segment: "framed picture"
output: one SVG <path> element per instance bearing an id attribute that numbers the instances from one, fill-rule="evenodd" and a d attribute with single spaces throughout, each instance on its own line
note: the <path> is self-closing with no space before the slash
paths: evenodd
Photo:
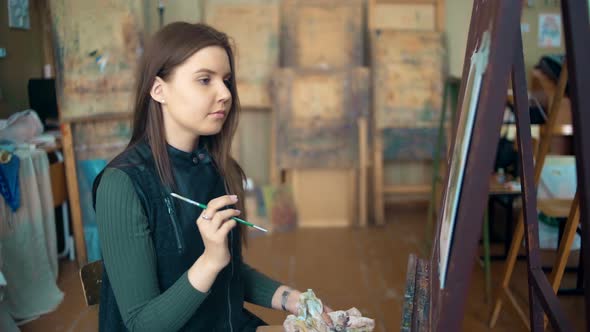
<path id="1" fill-rule="evenodd" d="M 439 243 L 440 247 L 439 274 L 440 288 L 444 289 L 446 273 L 452 242 L 453 233 L 458 205 L 463 181 L 464 170 L 472 136 L 474 121 L 476 116 L 480 90 L 484 74 L 487 66 L 490 46 L 489 30 L 483 33 L 478 46 L 471 58 L 470 69 L 464 95 L 463 102 L 461 106 L 459 122 L 457 125 L 457 129 L 454 146 L 451 157 L 450 171 L 443 203 L 442 222 Z"/>
<path id="2" fill-rule="evenodd" d="M 8 14 L 9 26 L 10 28 L 25 29 L 30 29 L 29 6 L 29 0 L 8 0 Z"/>
<path id="3" fill-rule="evenodd" d="M 538 48 L 557 48 L 561 47 L 562 26 L 561 15 L 559 14 L 540 14 L 538 24 Z"/>

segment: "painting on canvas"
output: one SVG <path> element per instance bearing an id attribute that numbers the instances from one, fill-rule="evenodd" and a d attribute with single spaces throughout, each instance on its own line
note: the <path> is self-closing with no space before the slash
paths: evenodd
<path id="1" fill-rule="evenodd" d="M 464 170 L 471 140 L 474 122 L 476 114 L 482 80 L 486 69 L 489 52 L 490 37 L 487 31 L 482 36 L 478 47 L 472 56 L 463 102 L 461 106 L 459 122 L 457 128 L 455 142 L 451 157 L 450 171 L 443 203 L 442 222 L 439 241 L 440 249 L 439 273 L 440 289 L 444 288 L 445 277 L 452 243 L 453 232 L 463 179 Z"/>

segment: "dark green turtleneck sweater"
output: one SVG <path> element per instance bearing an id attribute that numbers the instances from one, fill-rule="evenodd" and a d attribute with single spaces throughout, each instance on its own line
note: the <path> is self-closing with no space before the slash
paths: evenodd
<path id="1" fill-rule="evenodd" d="M 159 250 L 153 242 L 146 213 L 131 179 L 127 173 L 118 168 L 107 168 L 103 174 L 96 192 L 96 206 L 98 227 L 104 264 L 123 321 L 129 331 L 173 331 L 182 329 L 189 320 L 194 319 L 197 312 L 204 317 L 221 315 L 220 319 L 224 319 L 220 312 L 207 312 L 207 304 L 216 302 L 210 297 L 221 297 L 225 294 L 220 291 L 215 291 L 215 287 L 225 287 L 214 283 L 211 292 L 203 293 L 193 288 L 189 282 L 186 271 L 173 283 L 164 290 L 158 279 Z M 253 269 L 242 262 L 237 267 L 239 276 L 233 279 L 232 283 L 238 281 L 243 289 L 243 293 L 235 295 L 246 301 L 266 307 L 271 307 L 272 296 L 280 284 Z M 173 157 L 191 160 L 189 155 L 169 147 Z M 233 326 L 234 331 L 240 331 L 239 327 Z M 184 205 L 176 205 L 181 207 L 188 208 Z M 185 165 L 190 167 L 190 161 Z M 196 232 L 195 237 L 201 236 Z"/>

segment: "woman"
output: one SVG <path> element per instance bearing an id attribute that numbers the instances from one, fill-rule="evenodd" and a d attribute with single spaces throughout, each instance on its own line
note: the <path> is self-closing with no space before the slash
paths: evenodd
<path id="1" fill-rule="evenodd" d="M 206 25 L 177 22 L 166 26 L 155 35 L 147 47 L 139 65 L 134 112 L 134 125 L 130 145 L 110 163 L 94 183 L 94 197 L 104 268 L 99 318 L 100 331 L 252 331 L 265 323 L 242 308 L 244 301 L 275 309 L 280 309 L 295 313 L 300 292 L 279 283 L 256 271 L 242 261 L 241 247 L 246 239 L 246 230 L 230 217 L 244 215 L 243 170 L 230 156 L 232 138 L 238 123 L 239 103 L 235 81 L 235 62 L 227 36 Z M 203 210 L 172 198 L 171 191 L 206 204 L 207 208 Z"/>

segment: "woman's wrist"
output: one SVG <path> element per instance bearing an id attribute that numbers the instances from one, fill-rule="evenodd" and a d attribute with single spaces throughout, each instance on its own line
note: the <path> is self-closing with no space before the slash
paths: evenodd
<path id="1" fill-rule="evenodd" d="M 286 311 L 291 312 L 291 313 L 296 315 L 298 313 L 297 306 L 298 306 L 301 293 L 297 290 L 291 289 L 290 290 L 287 295 L 286 293 L 285 300 L 285 307 Z"/>
<path id="2" fill-rule="evenodd" d="M 272 306 L 274 309 L 286 311 L 297 315 L 297 306 L 301 292 L 300 292 L 285 285 L 282 285 L 276 290 L 272 300 Z"/>
<path id="3" fill-rule="evenodd" d="M 199 291 L 204 293 L 208 292 L 220 271 L 214 264 L 203 255 L 201 255 L 188 271 L 188 277 L 189 281 L 193 287 Z"/>

